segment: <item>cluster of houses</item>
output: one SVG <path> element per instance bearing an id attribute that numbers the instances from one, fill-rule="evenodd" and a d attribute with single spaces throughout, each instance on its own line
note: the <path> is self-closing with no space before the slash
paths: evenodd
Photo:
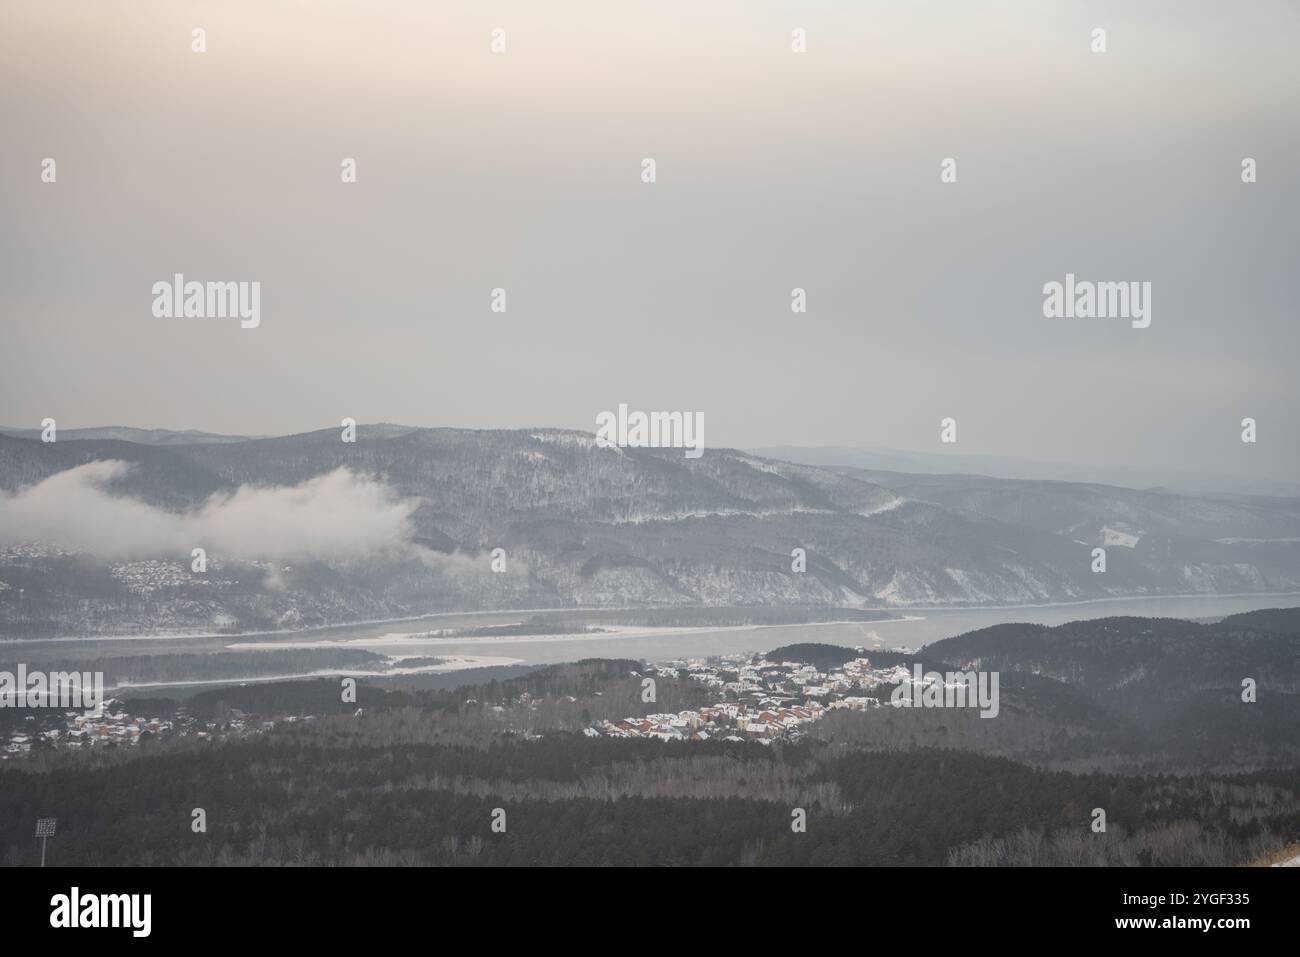
<path id="1" fill-rule="evenodd" d="M 587 731 L 590 736 L 645 737 L 668 741 L 677 740 L 703 741 L 713 738 L 730 741 L 756 740 L 768 742 L 776 738 L 796 738 L 801 726 L 819 719 L 826 709 L 816 702 L 790 707 L 772 706 L 754 710 L 744 703 L 725 702 L 699 709 L 626 718 L 616 722 L 605 722 Z"/>
<path id="2" fill-rule="evenodd" d="M 229 570 L 223 561 L 208 560 L 204 573 L 193 573 L 190 563 L 181 561 L 147 560 L 114 563 L 110 567 L 111 574 L 131 592 L 146 596 L 163 589 L 189 587 L 224 588 L 239 584 L 239 580 L 224 577 Z M 277 576 L 284 572 L 292 571 L 292 565 L 279 566 L 269 561 L 253 560 L 243 563 L 268 576 Z"/>
<path id="3" fill-rule="evenodd" d="M 909 680 L 909 673 L 903 665 L 875 669 L 864 655 L 825 672 L 811 664 L 789 661 L 771 661 L 759 655 L 730 656 L 683 660 L 652 666 L 649 673 L 662 677 L 677 677 L 684 674 L 718 694 L 720 701 L 698 709 L 625 718 L 617 722 L 605 721 L 585 730 L 589 736 L 646 737 L 667 741 L 720 739 L 730 741 L 754 740 L 764 743 L 798 738 L 809 724 L 838 709 L 864 710 L 881 706 L 877 696 L 863 693 Z"/>
<path id="4" fill-rule="evenodd" d="M 798 739 L 811 723 L 838 709 L 865 710 L 881 706 L 880 686 L 893 687 L 915 680 L 904 665 L 874 668 L 862 649 L 854 650 L 858 657 L 825 671 L 810 663 L 769 659 L 760 655 L 736 655 L 674 661 L 647 667 L 646 676 L 677 679 L 685 677 L 706 687 L 714 703 L 674 713 L 654 713 L 598 722 L 584 729 L 588 736 L 693 741 L 716 740 L 770 742 Z M 280 722 L 312 721 L 314 716 L 284 716 L 272 721 L 231 708 L 219 721 L 202 721 L 181 708 L 170 718 L 131 716 L 118 699 L 108 699 L 98 711 L 67 711 L 40 719 L 30 716 L 0 744 L 0 762 L 26 754 L 36 748 L 91 748 L 104 745 L 135 746 L 148 736 L 217 739 L 255 734 L 273 729 Z M 517 702 L 525 708 L 536 707 L 532 697 L 524 693 Z M 495 705 L 491 710 L 504 713 L 504 705 Z"/>
<path id="5" fill-rule="evenodd" d="M 36 716 L 27 717 L 22 727 L 12 732 L 0 748 L 0 762 L 22 756 L 39 747 L 78 749 L 111 745 L 128 747 L 138 745 L 145 735 L 187 737 L 201 739 L 239 737 L 272 729 L 276 724 L 233 708 L 221 722 L 199 720 L 181 708 L 173 718 L 131 716 L 118 699 L 107 699 L 101 708 L 94 711 L 66 711 L 61 714 L 54 727 L 49 727 L 50 721 L 40 722 Z M 289 723 L 314 720 L 311 715 L 300 718 L 292 716 L 282 719 Z"/>
<path id="6" fill-rule="evenodd" d="M 172 587 L 179 587 L 195 583 L 202 584 L 204 580 L 200 577 L 189 574 L 185 566 L 179 562 L 155 560 L 134 561 L 110 565 L 111 575 L 133 593 L 146 596 L 160 589 Z"/>
<path id="7" fill-rule="evenodd" d="M 36 716 L 29 716 L 24 723 L 25 727 L 12 731 L 0 756 L 0 760 L 29 752 L 43 742 L 50 747 L 82 748 L 112 743 L 116 745 L 136 745 L 144 733 L 163 734 L 174 731 L 174 722 L 168 720 L 135 718 L 119 708 L 115 714 L 112 709 L 120 703 L 110 698 L 98 711 L 67 711 L 63 713 L 57 727 L 40 727 Z"/>
<path id="8" fill-rule="evenodd" d="M 227 586 L 233 583 L 221 578 L 217 573 L 220 569 L 219 563 L 213 562 L 208 566 L 212 574 L 196 574 L 191 572 L 188 564 L 182 562 L 158 560 L 142 560 L 129 562 L 115 563 L 110 566 L 111 575 L 133 593 L 146 596 L 163 589 L 186 587 L 206 587 Z"/>
<path id="9" fill-rule="evenodd" d="M 25 559 L 41 559 L 53 557 L 66 557 L 74 553 L 57 546 L 36 542 L 9 543 L 0 547 L 0 563 L 12 561 L 16 562 Z"/>

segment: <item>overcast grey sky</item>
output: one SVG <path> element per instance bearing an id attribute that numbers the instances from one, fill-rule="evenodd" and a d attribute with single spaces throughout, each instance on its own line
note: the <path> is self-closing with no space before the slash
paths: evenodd
<path id="1" fill-rule="evenodd" d="M 223 2 L 7 0 L 0 9 L 0 425 L 125 425 L 266 434 L 335 426 L 342 417 L 423 425 L 593 428 L 597 412 L 618 406 L 700 412 L 709 446 L 856 445 L 939 451 L 939 419 L 958 419 L 958 453 L 1183 468 L 1292 479 L 1300 472 L 1297 230 L 1300 184 L 1300 5 L 1292 2 L 1002 3 L 699 2 Z M 1070 272 L 1083 279 L 1152 282 L 1152 325 L 1139 331 L 1124 321 L 1044 319 L 1042 285 Z M 261 325 L 154 318 L 151 285 L 180 272 L 190 279 L 260 281 Z M 1258 444 L 1239 441 L 1244 416 L 1258 419 Z M 808 313 L 790 313 L 791 288 L 807 289 Z M 358 183 L 340 183 L 342 158 L 357 158 Z M 958 182 L 940 183 L 942 158 L 957 159 Z M 492 288 L 507 289 L 508 312 L 489 311 Z M 657 160 L 657 183 L 640 182 L 641 158 Z M 1241 183 L 1240 162 L 1257 159 L 1258 183 Z M 1106 29 L 1107 53 L 1089 52 L 1093 27 Z M 208 52 L 191 53 L 192 28 L 206 28 Z M 42 158 L 56 158 L 57 183 L 40 182 Z M 792 29 L 807 30 L 808 53 L 791 53 Z M 490 52 L 495 27 L 506 29 L 507 53 Z"/>

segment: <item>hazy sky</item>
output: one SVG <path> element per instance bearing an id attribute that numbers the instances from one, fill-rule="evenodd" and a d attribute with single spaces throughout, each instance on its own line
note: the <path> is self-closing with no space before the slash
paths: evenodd
<path id="1" fill-rule="evenodd" d="M 1049 3 L 655 2 L 236 2 L 3 0 L 0 32 L 0 424 L 31 427 L 52 415 L 63 428 L 112 424 L 266 434 L 334 426 L 342 419 L 472 427 L 593 427 L 598 411 L 630 407 L 701 412 L 708 446 L 856 445 L 1219 471 L 1289 479 L 1300 473 L 1298 356 L 1300 152 L 1300 5 L 1293 2 Z M 154 318 L 151 286 L 180 272 L 189 279 L 261 282 L 261 324 Z M 1152 322 L 1044 319 L 1042 285 L 1070 272 L 1082 279 L 1152 283 Z M 958 419 L 958 445 L 939 445 L 939 420 Z M 1244 416 L 1258 419 L 1258 444 L 1239 441 Z M 791 288 L 807 289 L 808 313 L 791 314 Z M 342 158 L 357 159 L 358 183 L 340 182 Z M 492 288 L 507 289 L 508 312 L 489 311 Z M 1258 183 L 1240 182 L 1245 156 L 1258 160 Z M 641 183 L 641 158 L 657 160 L 657 183 Z M 957 159 L 957 183 L 939 182 L 944 157 Z M 192 28 L 207 29 L 207 53 L 191 53 Z M 1107 53 L 1090 53 L 1092 28 L 1106 29 Z M 792 29 L 807 30 L 808 53 L 791 53 Z M 41 183 L 42 158 L 57 160 L 57 183 Z M 495 27 L 506 29 L 506 54 L 490 52 Z"/>

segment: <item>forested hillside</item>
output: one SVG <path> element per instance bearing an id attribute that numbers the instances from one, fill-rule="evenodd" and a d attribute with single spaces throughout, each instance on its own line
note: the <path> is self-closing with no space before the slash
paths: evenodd
<path id="1" fill-rule="evenodd" d="M 1068 483 L 1027 483 L 956 476 L 921 479 L 799 465 L 717 448 L 691 460 L 678 449 L 597 448 L 590 434 L 557 430 L 479 431 L 361 425 L 354 443 L 343 442 L 337 429 L 269 439 L 141 443 L 116 438 L 62 439 L 54 444 L 0 435 L 0 507 L 5 510 L 8 544 L 0 540 L 0 633 L 15 636 L 194 629 L 252 631 L 471 609 L 657 606 L 867 607 L 1054 602 L 1120 596 L 1300 591 L 1300 507 L 1291 499 L 1201 497 Z M 267 543 L 253 529 L 240 538 L 220 516 L 261 494 L 292 502 L 306 496 L 321 517 L 375 509 L 401 513 L 380 543 L 349 551 L 295 527 Z M 80 506 L 99 525 L 133 532 L 70 545 L 45 538 L 79 538 L 88 522 L 62 527 L 58 515 L 37 514 L 53 497 Z M 217 533 L 204 574 L 190 570 L 190 548 Z M 1093 572 L 1093 547 L 1108 549 L 1105 574 Z M 506 563 L 495 575 L 490 556 L 499 547 Z M 139 529 L 159 528 L 156 545 Z"/>

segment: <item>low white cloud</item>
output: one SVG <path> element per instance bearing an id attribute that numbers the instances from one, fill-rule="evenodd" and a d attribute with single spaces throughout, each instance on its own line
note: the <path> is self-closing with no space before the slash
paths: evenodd
<path id="1" fill-rule="evenodd" d="M 188 561 L 191 548 L 204 547 L 210 559 L 323 560 L 357 560 L 381 556 L 433 558 L 411 542 L 411 517 L 420 500 L 400 497 L 385 481 L 341 468 L 292 486 L 242 486 L 232 492 L 215 493 L 193 510 L 178 512 L 156 507 L 138 499 L 113 494 L 111 486 L 133 468 L 129 463 L 112 460 L 93 462 L 64 471 L 14 493 L 0 493 L 0 543 L 40 542 L 110 558 L 181 557 Z"/>

